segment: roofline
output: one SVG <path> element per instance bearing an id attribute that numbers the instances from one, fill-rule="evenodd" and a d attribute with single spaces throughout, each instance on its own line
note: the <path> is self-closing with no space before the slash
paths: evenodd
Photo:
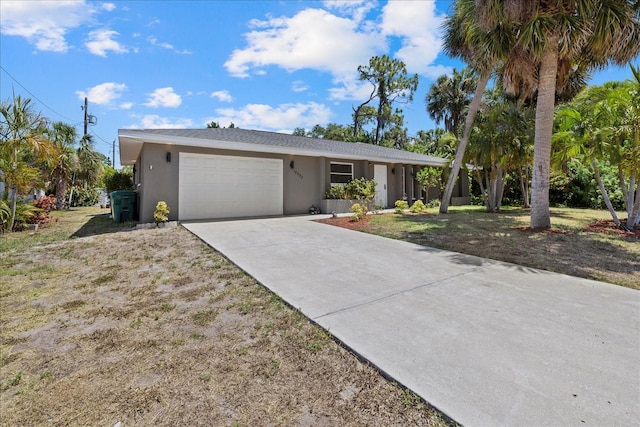
<path id="1" fill-rule="evenodd" d="M 241 142 L 224 141 L 215 139 L 205 139 L 176 136 L 161 135 L 153 133 L 147 133 L 143 130 L 131 129 L 118 129 L 118 136 L 120 147 L 120 165 L 134 165 L 145 142 L 179 146 L 190 146 L 252 152 L 260 152 L 276 154 L 309 156 L 314 157 L 332 157 L 351 160 L 365 160 L 389 163 L 398 163 L 442 167 L 448 164 L 448 160 L 428 156 L 431 160 L 408 159 L 374 156 L 364 156 L 342 153 L 336 153 L 327 151 L 302 148 L 284 147 Z M 129 150 L 123 149 L 123 141 L 133 145 Z"/>

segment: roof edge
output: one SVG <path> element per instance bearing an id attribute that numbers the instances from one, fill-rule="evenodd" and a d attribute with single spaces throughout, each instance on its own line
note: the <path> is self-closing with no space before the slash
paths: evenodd
<path id="1" fill-rule="evenodd" d="M 136 129 L 118 129 L 118 135 L 120 146 L 121 164 L 134 164 L 145 142 L 181 146 L 194 146 L 204 148 L 213 148 L 227 150 L 233 150 L 249 152 L 262 152 L 274 154 L 295 155 L 300 155 L 314 157 L 333 157 L 351 160 L 365 160 L 392 163 L 414 164 L 427 166 L 442 167 L 447 166 L 449 160 L 425 155 L 426 159 L 423 161 L 415 159 L 407 159 L 378 156 L 366 156 L 342 153 L 333 153 L 325 151 L 298 147 L 283 147 L 272 145 L 260 145 L 253 143 L 224 141 L 217 139 L 206 139 L 151 133 Z M 122 148 L 123 143 L 131 144 L 130 150 L 126 150 Z M 126 159 L 122 158 L 125 153 L 130 153 Z M 135 157 L 131 156 L 135 151 Z M 349 143 L 344 141 L 336 141 L 340 142 Z"/>

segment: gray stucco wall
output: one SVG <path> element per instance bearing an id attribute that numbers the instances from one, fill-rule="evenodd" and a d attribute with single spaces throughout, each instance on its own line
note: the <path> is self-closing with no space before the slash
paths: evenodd
<path id="1" fill-rule="evenodd" d="M 265 153 L 210 149 L 194 147 L 189 148 L 167 145 L 145 143 L 140 156 L 136 164 L 137 187 L 139 196 L 138 201 L 139 221 L 144 222 L 153 222 L 153 212 L 158 201 L 163 200 L 170 206 L 170 220 L 177 220 L 179 211 L 178 200 L 179 176 L 179 152 L 234 156 L 245 156 L 261 158 L 275 158 L 283 160 L 283 210 L 285 215 L 308 213 L 309 207 L 318 205 L 324 193 L 324 188 L 321 184 L 322 176 L 318 172 L 324 159 L 311 157 L 282 155 Z M 167 153 L 171 153 L 171 161 L 167 162 Z M 295 168 L 290 168 L 292 160 Z"/>
<path id="2" fill-rule="evenodd" d="M 244 156 L 262 158 L 274 158 L 283 160 L 283 211 L 285 215 L 306 214 L 312 205 L 318 206 L 330 182 L 330 163 L 334 161 L 354 164 L 354 178 L 364 177 L 371 180 L 374 175 L 374 164 L 367 161 L 332 158 L 284 155 L 265 153 L 214 149 L 145 143 L 136 164 L 136 173 L 134 178 L 138 193 L 138 212 L 140 222 L 153 222 L 153 212 L 158 201 L 163 200 L 169 205 L 171 211 L 169 216 L 170 220 L 177 220 L 179 209 L 178 203 L 179 173 L 179 152 L 233 156 Z M 412 196 L 419 199 L 420 193 L 417 184 L 411 177 L 412 165 L 387 164 L 387 207 L 393 207 L 396 200 L 403 198 L 402 168 L 405 168 L 406 189 L 409 202 Z M 169 162 L 167 157 L 169 152 L 171 157 Z M 412 168 L 417 172 L 418 166 Z"/>

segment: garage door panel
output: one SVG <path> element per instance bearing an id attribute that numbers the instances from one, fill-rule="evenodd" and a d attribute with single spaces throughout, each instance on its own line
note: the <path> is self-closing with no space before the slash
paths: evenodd
<path id="1" fill-rule="evenodd" d="M 283 161 L 279 159 L 263 159 L 257 158 L 180 153 L 179 182 L 179 220 L 278 215 L 283 215 Z"/>

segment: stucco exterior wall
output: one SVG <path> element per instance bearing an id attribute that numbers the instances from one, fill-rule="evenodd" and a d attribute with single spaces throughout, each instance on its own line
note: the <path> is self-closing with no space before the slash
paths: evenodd
<path id="1" fill-rule="evenodd" d="M 364 177 L 373 180 L 374 172 L 374 163 L 363 160 L 347 160 L 338 158 L 285 155 L 266 153 L 179 146 L 164 144 L 145 143 L 136 162 L 134 180 L 138 194 L 138 213 L 140 222 L 153 222 L 153 212 L 158 201 L 164 200 L 171 209 L 169 220 L 178 220 L 179 161 L 181 152 L 204 154 L 282 159 L 283 163 L 283 211 L 285 215 L 306 214 L 312 205 L 318 206 L 330 182 L 330 162 L 352 163 L 354 167 L 354 178 Z M 403 198 L 404 194 L 402 169 L 405 169 L 405 184 L 408 200 L 421 197 L 421 193 L 411 174 L 412 169 L 417 172 L 418 166 L 398 164 L 387 164 L 387 207 L 393 207 L 396 200 Z"/>
<path id="2" fill-rule="evenodd" d="M 145 143 L 136 164 L 137 190 L 139 195 L 138 200 L 139 221 L 144 222 L 152 222 L 154 209 L 158 201 L 163 200 L 170 206 L 170 220 L 177 220 L 179 209 L 178 193 L 179 185 L 179 152 L 233 156 L 242 156 L 283 159 L 283 176 L 283 210 L 285 215 L 302 214 L 308 212 L 311 205 L 318 206 L 323 194 L 324 188 L 321 184 L 321 176 L 318 172 L 321 166 L 321 158 L 281 155 L 265 153 L 201 148 Z M 167 161 L 167 153 L 171 153 L 171 161 Z M 294 168 L 290 168 L 292 160 Z"/>

